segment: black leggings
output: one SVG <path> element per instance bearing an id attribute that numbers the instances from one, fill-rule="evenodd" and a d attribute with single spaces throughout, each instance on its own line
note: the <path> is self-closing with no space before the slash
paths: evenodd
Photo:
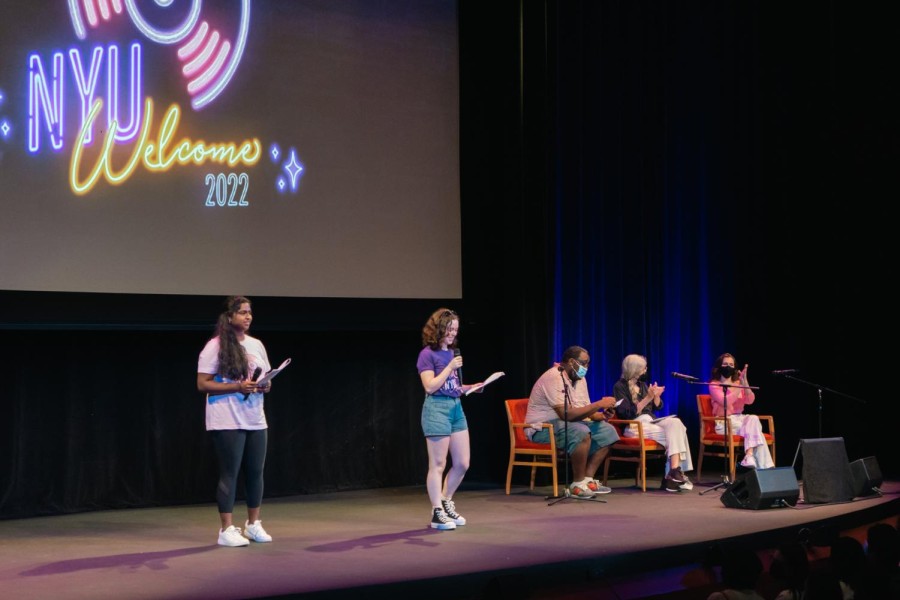
<path id="1" fill-rule="evenodd" d="M 220 475 L 216 496 L 219 513 L 232 513 L 235 501 L 238 473 L 243 464 L 246 492 L 246 501 L 248 508 L 258 508 L 261 504 L 263 493 L 263 474 L 267 443 L 267 429 L 260 430 L 215 430 L 211 432 L 219 464 Z"/>

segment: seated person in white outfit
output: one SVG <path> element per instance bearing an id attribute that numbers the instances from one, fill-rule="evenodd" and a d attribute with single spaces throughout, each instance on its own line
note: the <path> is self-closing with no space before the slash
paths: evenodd
<path id="1" fill-rule="evenodd" d="M 693 469 L 685 426 L 677 416 L 670 416 L 655 424 L 650 421 L 656 420 L 656 412 L 663 407 L 662 397 L 665 387 L 647 383 L 647 361 L 645 357 L 637 354 L 630 354 L 623 359 L 621 377 L 614 386 L 613 395 L 617 401 L 621 400 L 616 409 L 616 418 L 641 421 L 645 438 L 654 440 L 666 447 L 667 453 L 666 475 L 662 486 L 668 491 L 675 492 L 692 489 L 693 485 L 684 473 Z M 633 425 L 626 428 L 623 434 L 626 438 L 638 436 L 637 426 Z"/>
<path id="2" fill-rule="evenodd" d="M 753 390 L 746 387 L 727 387 L 727 412 L 733 433 L 744 438 L 745 455 L 740 465 L 747 468 L 767 469 L 775 466 L 762 431 L 760 420 L 756 415 L 743 414 L 744 407 L 754 403 L 755 397 Z M 725 416 L 724 388 L 721 384 L 740 386 L 748 386 L 747 374 L 748 364 L 740 372 L 735 369 L 735 359 L 730 353 L 724 353 L 717 358 L 712 369 L 710 389 L 713 416 Z M 724 420 L 716 420 L 716 433 L 725 434 Z"/>

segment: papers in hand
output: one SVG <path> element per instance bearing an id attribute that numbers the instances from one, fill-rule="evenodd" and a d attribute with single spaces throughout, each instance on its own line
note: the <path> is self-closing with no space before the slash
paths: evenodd
<path id="1" fill-rule="evenodd" d="M 483 388 L 497 379 L 498 379 L 506 374 L 503 372 L 496 372 L 492 374 L 482 383 L 473 385 L 470 389 L 465 392 L 465 395 L 468 395 Z"/>
<path id="2" fill-rule="evenodd" d="M 280 364 L 278 368 L 270 370 L 256 381 L 258 387 L 264 385 L 270 381 L 276 376 L 285 368 L 290 364 L 292 358 L 288 358 Z"/>
<path id="3" fill-rule="evenodd" d="M 654 419 L 649 422 L 655 424 L 662 421 L 677 416 L 675 415 L 668 415 L 655 419 Z"/>

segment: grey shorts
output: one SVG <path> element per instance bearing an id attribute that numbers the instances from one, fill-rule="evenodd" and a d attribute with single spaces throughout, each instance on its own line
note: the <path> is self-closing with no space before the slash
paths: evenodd
<path id="1" fill-rule="evenodd" d="M 423 405 L 421 420 L 423 432 L 425 437 L 446 436 L 456 432 L 467 430 L 467 421 L 461 405 L 460 399 L 446 396 L 435 396 L 427 395 Z"/>

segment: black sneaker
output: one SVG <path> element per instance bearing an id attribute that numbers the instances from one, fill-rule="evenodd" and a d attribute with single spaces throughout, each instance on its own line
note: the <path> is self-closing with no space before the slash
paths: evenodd
<path id="1" fill-rule="evenodd" d="M 452 530 L 456 528 L 456 523 L 440 508 L 433 508 L 433 516 L 430 525 L 431 528 L 442 530 Z"/>
<path id="2" fill-rule="evenodd" d="M 449 499 L 442 499 L 441 501 L 444 512 L 458 527 L 466 524 L 466 519 L 455 510 L 455 505 L 453 501 Z"/>
<path id="3" fill-rule="evenodd" d="M 681 489 L 682 482 L 678 481 L 674 476 L 675 473 L 673 469 L 666 476 L 663 481 L 663 488 L 668 492 L 678 493 Z"/>

